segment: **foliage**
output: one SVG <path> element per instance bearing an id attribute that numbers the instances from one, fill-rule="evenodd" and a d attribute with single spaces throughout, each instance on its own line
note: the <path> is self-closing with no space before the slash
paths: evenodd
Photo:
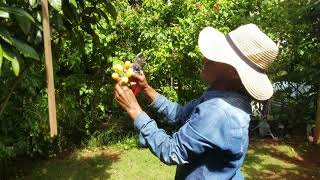
<path id="1" fill-rule="evenodd" d="M 280 119 L 289 129 L 294 130 L 305 129 L 306 124 L 314 124 L 316 105 L 317 94 L 319 93 L 320 75 L 318 70 L 320 66 L 320 62 L 318 59 L 318 49 L 320 48 L 319 37 L 317 34 L 316 26 L 312 24 L 316 22 L 317 17 L 310 17 L 315 1 L 312 2 L 304 0 L 300 0 L 298 1 L 285 1 L 278 4 L 272 13 L 277 13 L 277 17 L 273 17 L 269 20 L 275 24 L 272 26 L 275 36 L 279 37 L 279 41 L 281 48 L 281 54 L 277 62 L 270 71 L 273 80 L 278 83 L 278 90 L 273 99 L 277 101 L 282 101 L 282 106 L 280 109 L 274 108 L 281 117 Z M 281 18 L 279 22 L 275 21 L 280 17 Z M 296 9 L 295 11 L 291 11 L 290 9 Z M 286 23 L 286 27 L 282 25 Z"/>
<path id="2" fill-rule="evenodd" d="M 273 81 L 283 86 L 275 93 L 274 99 L 284 103 L 284 110 L 279 112 L 276 117 L 294 125 L 313 120 L 315 95 L 319 90 L 319 70 L 318 51 L 319 45 L 318 24 L 310 18 L 318 19 L 318 13 L 310 14 L 309 8 L 316 8 L 307 0 L 288 1 L 270 0 L 229 0 L 205 1 L 188 0 L 154 1 L 156 0 L 130 1 L 118 0 L 114 1 L 94 0 L 66 1 L 52 0 L 50 12 L 55 79 L 56 96 L 59 133 L 58 138 L 51 140 L 48 135 L 47 103 L 45 73 L 43 61 L 41 29 L 39 16 L 40 10 L 39 1 L 23 1 L 2 3 L 0 7 L 7 7 L 0 9 L 1 24 L 0 35 L 0 66 L 2 70 L 0 94 L 1 109 L 0 114 L 0 134 L 2 145 L 0 147 L 13 148 L 17 154 L 46 155 L 62 150 L 73 145 L 87 144 L 94 146 L 115 142 L 134 132 L 132 123 L 116 103 L 112 91 L 114 80 L 111 79 L 113 61 L 132 61 L 140 51 L 147 58 L 143 69 L 151 85 L 167 97 L 182 104 L 200 95 L 205 88 L 205 84 L 198 77 L 202 62 L 202 57 L 197 47 L 197 38 L 200 31 L 207 26 L 212 26 L 226 33 L 245 23 L 255 23 L 281 46 L 281 54 L 268 73 Z M 149 111 L 146 101 L 138 95 L 143 108 L 155 119 L 159 120 L 162 118 Z M 18 77 L 14 77 L 8 67 L 12 67 Z M 13 16 L 25 16 L 24 21 L 19 20 Z M 19 61 L 19 71 L 12 59 Z M 6 60 L 2 61 L 2 54 L 6 54 Z M 160 123 L 160 127 L 168 125 Z M 13 56 L 8 55 L 9 49 Z M 8 11 L 9 7 L 14 9 Z"/>
<path id="3" fill-rule="evenodd" d="M 1 150 L 13 149 L 11 154 L 46 155 L 51 151 L 60 150 L 67 146 L 66 134 L 59 136 L 57 141 L 49 139 L 48 132 L 47 105 L 45 74 L 45 70 L 43 60 L 41 17 L 41 8 L 39 0 L 31 1 L 0 1 L 0 71 L 2 70 L 0 82 L 0 100 L 1 104 L 0 109 L 0 134 Z M 96 26 L 100 20 L 108 21 L 112 19 L 116 18 L 117 14 L 112 3 L 109 1 L 96 0 L 88 1 L 71 1 L 51 0 L 50 4 L 55 8 L 50 10 L 51 31 L 52 33 L 54 57 L 59 60 L 59 49 L 64 49 L 59 45 L 63 41 L 73 42 L 72 47 L 81 50 L 84 45 L 78 37 L 90 38 L 96 34 L 89 34 L 92 30 L 91 26 Z M 86 133 L 77 133 L 77 128 L 71 127 L 78 122 L 72 120 L 71 123 L 60 122 L 64 130 L 73 135 Z M 64 111 L 69 108 L 72 115 L 72 106 L 71 100 L 75 97 L 67 96 L 65 102 L 58 105 L 58 110 L 61 106 Z M 13 77 L 10 73 L 10 65 L 17 78 Z M 59 117 L 64 118 L 65 113 L 60 113 Z M 64 105 L 68 105 L 67 109 Z"/>

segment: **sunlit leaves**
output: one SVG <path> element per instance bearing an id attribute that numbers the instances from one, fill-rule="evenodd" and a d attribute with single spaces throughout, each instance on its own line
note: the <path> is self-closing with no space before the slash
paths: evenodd
<path id="1" fill-rule="evenodd" d="M 112 3 L 108 1 L 104 1 L 105 3 L 105 9 L 106 9 L 108 13 L 110 13 L 114 20 L 115 19 L 117 18 L 117 13 Z"/>
<path id="2" fill-rule="evenodd" d="M 18 76 L 20 72 L 20 66 L 18 61 L 15 57 L 13 60 L 12 58 L 11 65 L 12 65 L 12 69 L 15 75 Z"/>
<path id="3" fill-rule="evenodd" d="M 119 65 L 124 66 L 125 63 L 123 61 L 116 59 L 114 60 L 113 60 L 112 64 L 113 62 L 113 67 L 114 67 L 119 64 Z"/>
<path id="4" fill-rule="evenodd" d="M 29 0 L 29 4 L 33 7 L 36 5 L 37 1 L 38 0 Z"/>
<path id="5" fill-rule="evenodd" d="M 60 13 L 62 13 L 62 8 L 61 10 L 62 6 L 62 0 L 49 0 L 50 5 L 56 10 Z"/>
<path id="6" fill-rule="evenodd" d="M 78 8 L 76 0 L 69 0 L 70 5 L 71 4 L 76 8 Z"/>
<path id="7" fill-rule="evenodd" d="M 8 50 L 4 50 L 3 48 L 3 56 L 8 60 L 11 62 L 12 69 L 15 75 L 18 76 L 20 72 L 20 67 L 19 60 L 18 62 L 19 57 L 18 55 Z"/>
<path id="8" fill-rule="evenodd" d="M 0 17 L 5 18 L 9 18 L 10 17 L 8 12 L 0 10 Z"/>

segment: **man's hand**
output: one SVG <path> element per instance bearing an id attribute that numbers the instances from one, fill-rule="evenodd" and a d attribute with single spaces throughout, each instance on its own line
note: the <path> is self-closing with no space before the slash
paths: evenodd
<path id="1" fill-rule="evenodd" d="M 157 95 L 157 92 L 150 86 L 149 85 L 143 72 L 142 70 L 141 73 L 133 73 L 132 77 L 130 79 L 134 81 L 139 85 L 141 93 L 146 96 L 148 100 L 150 103 L 154 101 Z"/>
<path id="2" fill-rule="evenodd" d="M 123 83 L 120 79 L 115 86 L 114 89 L 115 97 L 116 101 L 120 104 L 123 109 L 127 111 L 130 117 L 134 120 L 135 120 L 138 115 L 142 112 L 142 110 L 135 97 L 131 89 L 126 86 L 122 86 L 122 82 Z"/>
<path id="3" fill-rule="evenodd" d="M 140 73 L 134 72 L 136 73 L 133 73 L 130 79 L 136 82 L 136 84 L 137 82 L 139 86 L 142 93 L 146 90 L 145 89 L 149 87 L 149 85 L 143 72 L 144 71 L 140 71 Z"/>

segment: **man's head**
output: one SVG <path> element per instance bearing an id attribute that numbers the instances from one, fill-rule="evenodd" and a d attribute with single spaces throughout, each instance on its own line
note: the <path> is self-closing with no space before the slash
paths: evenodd
<path id="1" fill-rule="evenodd" d="M 267 69 L 275 59 L 278 53 L 278 48 L 276 44 L 254 24 L 248 24 L 239 27 L 226 35 L 216 29 L 211 27 L 207 27 L 202 30 L 199 35 L 198 44 L 201 52 L 206 59 L 204 63 L 210 65 L 205 65 L 202 75 L 202 78 L 210 85 L 224 84 L 223 86 L 230 84 L 237 84 L 241 87 L 241 82 L 248 93 L 257 100 L 264 100 L 268 99 L 272 96 L 273 92 L 272 84 L 266 74 Z M 209 64 L 208 60 L 213 62 Z M 234 88 L 226 88 L 231 90 Z M 240 77 L 241 81 L 237 78 Z"/>
<path id="2" fill-rule="evenodd" d="M 206 82 L 209 84 L 211 84 L 217 81 L 223 81 L 236 80 L 240 80 L 240 78 L 238 75 L 238 74 L 235 69 L 231 66 L 227 64 L 213 61 L 207 60 L 209 59 L 204 58 L 201 73 L 201 78 Z"/>
<path id="3" fill-rule="evenodd" d="M 225 90 L 231 90 L 238 91 L 242 86 L 240 78 L 235 68 L 230 65 L 223 63 L 212 61 L 205 58 L 204 57 L 201 73 L 201 77 L 210 87 L 214 87 L 218 85 L 219 83 L 219 88 L 223 88 Z"/>

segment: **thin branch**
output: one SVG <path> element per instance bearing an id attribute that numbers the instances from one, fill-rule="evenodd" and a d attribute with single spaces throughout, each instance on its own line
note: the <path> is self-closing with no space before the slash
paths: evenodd
<path id="1" fill-rule="evenodd" d="M 295 91 L 297 92 L 301 95 L 303 95 L 303 93 L 297 88 L 299 87 L 295 87 L 292 83 L 288 81 L 288 82 L 293 88 L 293 89 L 297 90 Z M 301 85 L 296 84 L 299 86 Z"/>
<path id="2" fill-rule="evenodd" d="M 0 118 L 3 113 L 8 103 L 10 98 L 14 91 L 18 83 L 19 83 L 23 76 L 23 72 L 17 79 L 14 83 L 10 90 L 8 95 L 5 100 L 1 106 L 0 113 Z"/>

